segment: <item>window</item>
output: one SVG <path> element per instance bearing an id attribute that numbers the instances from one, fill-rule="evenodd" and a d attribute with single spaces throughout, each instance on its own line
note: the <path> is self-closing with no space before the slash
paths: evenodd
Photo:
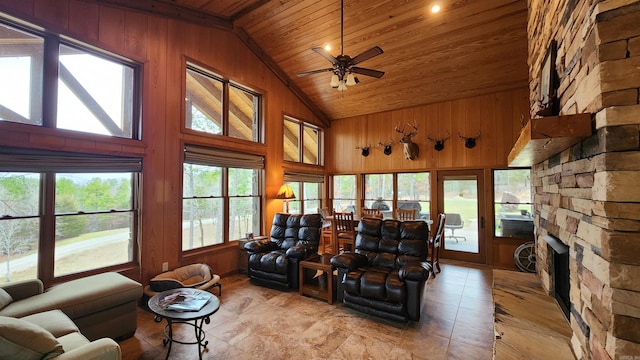
<path id="1" fill-rule="evenodd" d="M 139 205 L 136 200 L 138 179 L 141 168 L 141 159 L 108 157 L 4 149 L 0 154 L 0 237 L 1 256 L 6 263 L 0 270 L 1 282 L 36 278 L 47 279 L 99 269 L 133 264 L 137 256 L 137 242 Z"/>
<path id="2" fill-rule="evenodd" d="M 364 206 L 370 208 L 379 208 L 385 218 L 393 218 L 393 201 L 394 193 L 393 174 L 366 174 L 364 177 Z"/>
<path id="3" fill-rule="evenodd" d="M 183 168 L 183 215 L 182 250 L 186 251 L 219 244 L 242 238 L 248 233 L 260 234 L 262 221 L 262 175 L 264 167 L 264 159 L 260 156 L 226 151 L 196 146 L 188 145 L 185 148 L 185 156 Z"/>
<path id="4" fill-rule="evenodd" d="M 284 171 L 283 181 L 291 186 L 296 197 L 297 198 L 289 200 L 289 212 L 303 214 L 317 213 L 321 205 L 322 192 L 321 188 L 324 181 L 324 174 L 303 173 L 288 171 Z M 285 211 L 285 203 L 283 200 L 283 211 Z"/>
<path id="5" fill-rule="evenodd" d="M 321 153 L 323 148 L 323 132 L 317 127 L 290 117 L 284 117 L 283 143 L 284 149 L 284 160 L 289 161 L 317 165 L 322 165 Z"/>
<path id="6" fill-rule="evenodd" d="M 339 212 L 350 212 L 357 213 L 356 200 L 357 202 L 356 193 L 356 175 L 335 175 L 333 178 L 333 208 Z"/>
<path id="7" fill-rule="evenodd" d="M 206 70 L 191 63 L 187 63 L 186 76 L 186 100 L 185 127 L 192 130 L 215 135 L 222 135 L 254 142 L 261 142 L 260 131 L 260 109 L 261 99 L 259 95 L 237 84 L 232 83 Z"/>
<path id="8" fill-rule="evenodd" d="M 138 91 L 137 86 L 139 74 L 138 66 L 129 61 L 116 56 L 90 51 L 77 44 L 73 44 L 56 36 L 50 35 L 44 36 L 26 29 L 22 29 L 0 22 L 0 79 L 0 121 L 8 121 L 117 137 L 138 139 L 139 109 L 137 105 Z M 57 58 L 58 71 L 44 71 L 45 67 Z"/>
<path id="9" fill-rule="evenodd" d="M 507 169 L 505 170 L 493 170 L 494 194 L 495 228 L 495 236 L 525 238 L 534 239 L 533 212 L 531 178 L 531 169 Z"/>
<path id="10" fill-rule="evenodd" d="M 426 220 L 430 220 L 430 195 L 431 191 L 430 184 L 430 174 L 427 172 L 421 172 L 417 173 L 397 173 L 397 207 L 400 209 L 415 209 L 417 217 Z"/>

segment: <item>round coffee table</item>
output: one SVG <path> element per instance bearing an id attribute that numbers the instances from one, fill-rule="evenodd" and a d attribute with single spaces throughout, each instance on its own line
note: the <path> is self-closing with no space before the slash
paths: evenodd
<path id="1" fill-rule="evenodd" d="M 199 359 L 202 360 L 202 351 L 207 348 L 208 343 L 205 339 L 206 333 L 202 330 L 203 323 L 210 324 L 210 315 L 218 311 L 220 303 L 219 299 L 214 295 L 208 292 L 200 290 L 187 288 L 179 288 L 162 292 L 155 295 L 148 302 L 149 309 L 155 314 L 154 321 L 159 323 L 165 318 L 167 322 L 163 331 L 165 338 L 163 341 L 163 346 L 169 345 L 165 359 L 168 359 L 171 351 L 172 343 L 187 344 L 198 344 L 198 349 Z M 178 292 L 186 291 L 196 296 L 202 293 L 212 297 L 207 304 L 198 311 L 177 311 L 164 308 L 161 304 L 161 300 Z M 187 342 L 179 340 L 173 338 L 173 331 L 172 327 L 174 323 L 180 323 L 187 324 L 194 327 L 195 333 L 195 341 L 191 342 Z"/>

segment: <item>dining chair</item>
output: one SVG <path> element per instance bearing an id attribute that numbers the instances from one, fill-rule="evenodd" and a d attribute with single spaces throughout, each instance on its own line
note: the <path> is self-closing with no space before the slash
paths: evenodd
<path id="1" fill-rule="evenodd" d="M 332 225 L 332 221 L 330 218 L 331 214 L 326 206 L 322 208 L 318 208 L 318 212 L 322 217 L 322 224 L 320 242 L 318 249 L 321 254 L 327 252 L 331 253 L 333 233 Z"/>
<path id="2" fill-rule="evenodd" d="M 407 220 L 415 220 L 416 218 L 416 209 L 396 209 L 395 212 L 395 219 L 398 220 L 402 221 Z"/>
<path id="3" fill-rule="evenodd" d="M 381 212 L 379 208 L 362 208 L 361 218 L 368 217 L 383 218 L 383 214 Z"/>
<path id="4" fill-rule="evenodd" d="M 333 217 L 333 230 L 337 240 L 338 248 L 339 253 L 346 251 L 348 245 L 348 251 L 352 251 L 355 247 L 356 231 L 354 225 L 354 216 L 352 212 L 348 213 L 334 212 Z"/>
<path id="5" fill-rule="evenodd" d="M 429 262 L 432 268 L 432 272 L 435 279 L 436 273 L 436 268 L 438 273 L 441 271 L 439 264 L 439 255 L 441 246 L 441 242 L 444 236 L 444 226 L 446 218 L 446 214 L 440 213 L 438 216 L 437 222 L 435 227 L 433 227 L 433 236 L 429 239 L 430 251 L 430 255 Z"/>

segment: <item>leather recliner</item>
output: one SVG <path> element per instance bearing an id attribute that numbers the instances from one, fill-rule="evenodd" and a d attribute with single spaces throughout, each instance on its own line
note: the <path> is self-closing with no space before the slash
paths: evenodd
<path id="1" fill-rule="evenodd" d="M 322 218 L 320 214 L 307 214 L 303 215 L 295 214 L 277 213 L 274 217 L 269 239 L 251 241 L 244 244 L 248 254 L 248 276 L 257 283 L 275 287 L 297 289 L 299 285 L 299 262 L 317 253 L 320 239 L 322 224 Z"/>
<path id="2" fill-rule="evenodd" d="M 338 269 L 337 300 L 346 306 L 361 312 L 398 321 L 419 321 L 424 299 L 425 286 L 432 270 L 427 260 L 429 231 L 427 223 L 423 221 L 404 221 L 364 218 L 359 223 L 355 250 L 334 256 L 330 263 Z"/>

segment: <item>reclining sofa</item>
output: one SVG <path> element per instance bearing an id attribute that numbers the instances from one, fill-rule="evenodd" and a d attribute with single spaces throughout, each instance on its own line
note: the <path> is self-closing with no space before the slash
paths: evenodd
<path id="1" fill-rule="evenodd" d="M 331 264 L 338 269 L 337 300 L 346 306 L 361 312 L 397 321 L 419 321 L 424 299 L 425 286 L 432 270 L 427 260 L 429 231 L 427 223 L 423 221 L 408 221 L 386 220 L 374 218 L 363 218 L 359 223 L 355 250 L 332 257 Z"/>
<path id="2" fill-rule="evenodd" d="M 248 274 L 251 279 L 258 284 L 281 288 L 294 289 L 299 288 L 299 262 L 316 253 L 318 249 L 322 225 L 322 218 L 320 214 L 307 214 L 303 215 L 295 214 L 277 213 L 274 217 L 269 239 L 256 240 L 247 242 L 244 246 L 248 253 Z"/>

